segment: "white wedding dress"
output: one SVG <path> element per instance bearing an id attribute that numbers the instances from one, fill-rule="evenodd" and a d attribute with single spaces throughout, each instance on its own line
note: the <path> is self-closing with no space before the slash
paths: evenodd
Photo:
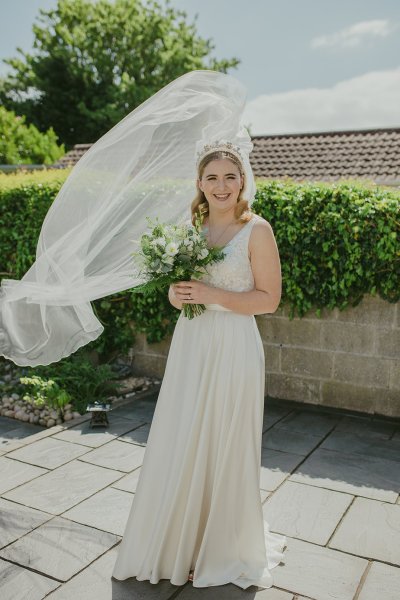
<path id="1" fill-rule="evenodd" d="M 261 445 L 264 405 L 265 370 L 263 345 L 254 316 L 237 313 L 215 304 L 208 304 L 204 313 L 189 320 L 180 313 L 172 338 L 164 375 L 149 433 L 146 449 L 131 509 L 112 575 L 119 580 L 135 577 L 156 584 L 163 578 L 178 586 L 187 583 L 190 570 L 194 570 L 193 587 L 217 586 L 232 583 L 244 589 L 252 585 L 268 588 L 274 584 L 270 570 L 281 562 L 287 537 L 271 532 L 263 517 L 260 490 Z M 254 281 L 248 254 L 248 242 L 253 224 L 262 217 L 254 214 L 225 247 L 225 260 L 207 267 L 209 272 L 201 281 L 233 291 L 247 291 L 253 289 Z"/>

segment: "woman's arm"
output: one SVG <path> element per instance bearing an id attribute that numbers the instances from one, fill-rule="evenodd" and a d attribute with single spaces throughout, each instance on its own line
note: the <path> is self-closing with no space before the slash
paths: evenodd
<path id="1" fill-rule="evenodd" d="M 250 259 L 256 288 L 247 292 L 236 292 L 216 288 L 217 290 L 215 302 L 233 311 L 245 314 L 257 314 L 274 313 L 280 304 L 281 294 L 281 270 L 279 254 L 272 227 L 264 218 L 253 226 L 249 241 Z"/>

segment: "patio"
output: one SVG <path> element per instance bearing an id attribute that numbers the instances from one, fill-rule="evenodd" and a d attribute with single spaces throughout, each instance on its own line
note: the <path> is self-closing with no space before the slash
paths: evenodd
<path id="1" fill-rule="evenodd" d="M 11 419 L 0 418 L 0 499 L 1 513 L 0 574 L 2 600 L 64 600 L 187 599 L 202 598 L 224 600 L 256 597 L 260 600 L 393 600 L 400 597 L 400 421 L 387 418 L 380 418 L 268 399 L 265 408 L 260 490 L 264 514 L 272 530 L 287 535 L 285 561 L 273 570 L 274 586 L 270 590 L 253 587 L 243 590 L 231 584 L 207 588 L 193 588 L 191 581 L 179 587 L 163 579 L 156 585 L 133 578 L 122 582 L 110 578 L 112 570 L 136 486 L 158 391 L 151 390 L 133 399 L 120 401 L 109 415 L 110 428 L 91 429 L 86 415 L 69 423 L 46 429 L 31 426 L 13 434 Z"/>

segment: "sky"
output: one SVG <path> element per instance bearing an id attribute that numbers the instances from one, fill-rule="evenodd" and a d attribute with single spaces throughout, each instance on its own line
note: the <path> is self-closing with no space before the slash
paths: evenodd
<path id="1" fill-rule="evenodd" d="M 239 58 L 239 67 L 228 71 L 243 83 L 247 90 L 247 100 L 241 122 L 249 127 L 251 135 L 266 135 L 377 128 L 382 127 L 400 127 L 400 0 L 255 0 L 158 0 L 159 4 L 186 12 L 188 23 L 194 23 L 199 37 L 211 40 L 214 46 L 211 56 L 220 59 Z M 57 0 L 0 0 L 2 19 L 0 23 L 0 76 L 11 70 L 1 59 L 18 56 L 17 46 L 30 53 L 33 48 L 32 26 L 39 14 L 39 8 L 47 10 L 57 7 Z"/>

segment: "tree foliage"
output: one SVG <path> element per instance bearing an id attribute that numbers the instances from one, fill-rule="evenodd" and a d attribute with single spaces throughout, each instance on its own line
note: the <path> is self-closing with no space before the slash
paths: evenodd
<path id="1" fill-rule="evenodd" d="M 172 80 L 193 69 L 211 69 L 224 72 L 240 63 L 237 58 L 218 60 L 209 56 L 214 47 L 211 40 L 198 37 L 195 23 L 187 24 L 185 12 L 171 8 L 167 0 L 165 8 L 153 0 L 146 3 L 142 0 L 99 0 L 95 3 L 88 0 L 59 0 L 56 9 L 47 11 L 41 9 L 37 24 L 33 24 L 34 40 L 34 54 L 25 53 L 20 47 L 16 49 L 23 57 L 2 60 L 15 70 L 0 81 L 0 104 L 26 118 L 43 132 L 52 126 L 62 142 L 70 149 L 76 143 L 92 143 L 140 104 Z"/>
<path id="2" fill-rule="evenodd" d="M 16 116 L 13 111 L 8 111 L 3 107 L 0 106 L 0 164 L 52 164 L 65 153 L 65 145 L 57 146 L 57 136 L 51 126 L 46 133 L 41 133 L 32 123 L 28 126 L 25 122 L 25 117 Z"/>

